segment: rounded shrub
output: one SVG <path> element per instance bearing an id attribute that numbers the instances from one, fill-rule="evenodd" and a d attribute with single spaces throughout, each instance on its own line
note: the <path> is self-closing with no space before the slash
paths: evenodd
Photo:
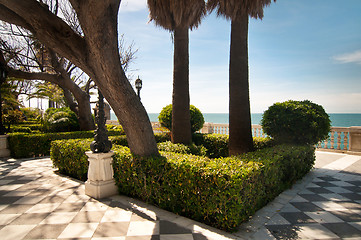
<path id="1" fill-rule="evenodd" d="M 276 103 L 264 112 L 261 124 L 264 132 L 268 135 L 274 138 L 275 142 L 282 143 L 311 144 L 315 144 L 322 140 L 327 139 L 331 124 L 329 117 L 322 106 L 315 104 L 308 100 L 302 101 L 296 101 L 291 100 L 281 103 Z"/>
<path id="2" fill-rule="evenodd" d="M 203 126 L 204 122 L 204 118 L 200 110 L 194 106 L 190 105 L 191 129 L 192 134 L 193 133 L 200 130 Z M 166 128 L 170 130 L 171 130 L 172 124 L 172 104 L 170 104 L 163 108 L 158 117 L 158 119 L 161 125 Z"/>
<path id="3" fill-rule="evenodd" d="M 79 123 L 76 114 L 68 108 L 61 108 L 57 109 L 53 108 L 48 108 L 44 117 L 44 131 L 47 132 L 63 132 L 78 131 L 79 129 Z"/>

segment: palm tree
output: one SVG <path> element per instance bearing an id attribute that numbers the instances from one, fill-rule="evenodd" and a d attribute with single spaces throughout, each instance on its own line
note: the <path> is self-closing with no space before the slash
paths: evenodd
<path id="1" fill-rule="evenodd" d="M 230 51 L 229 74 L 229 155 L 236 155 L 253 150 L 253 142 L 251 128 L 251 119 L 249 93 L 248 46 L 248 32 L 249 16 L 255 18 L 263 19 L 263 8 L 271 3 L 272 0 L 208 0 L 207 7 L 211 11 L 217 8 L 217 14 L 225 17 L 231 20 L 231 36 Z"/>
<path id="2" fill-rule="evenodd" d="M 172 142 L 177 143 L 190 144 L 192 140 L 191 130 L 190 115 L 189 78 L 189 29 L 197 28 L 205 14 L 205 0 L 148 0 L 148 6 L 150 13 L 150 19 L 154 21 L 158 25 L 174 33 L 174 54 L 173 77 L 172 118 Z"/>

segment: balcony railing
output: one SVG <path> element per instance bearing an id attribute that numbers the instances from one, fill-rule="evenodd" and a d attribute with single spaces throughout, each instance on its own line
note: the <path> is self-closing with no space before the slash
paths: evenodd
<path id="1" fill-rule="evenodd" d="M 325 140 L 318 143 L 316 147 L 320 150 L 323 150 L 341 152 L 357 153 L 361 153 L 361 127 L 331 127 L 331 130 L 329 134 L 329 138 Z M 229 134 L 229 125 L 227 124 L 209 123 L 205 123 L 203 127 L 199 132 L 209 134 L 215 133 L 216 134 Z M 268 136 L 263 132 L 261 125 L 252 125 L 252 133 L 253 137 L 264 137 Z M 152 126 L 155 132 L 160 132 L 164 131 L 158 122 L 152 122 Z M 109 121 L 109 123 L 115 123 L 115 121 Z"/>

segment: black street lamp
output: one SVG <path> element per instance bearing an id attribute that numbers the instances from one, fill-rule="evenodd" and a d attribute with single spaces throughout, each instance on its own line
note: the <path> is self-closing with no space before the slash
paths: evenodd
<path id="1" fill-rule="evenodd" d="M 140 91 L 142 88 L 142 81 L 139 77 L 139 75 L 135 82 L 135 87 L 137 90 L 137 94 L 140 100 Z"/>
<path id="2" fill-rule="evenodd" d="M 110 151 L 112 146 L 112 143 L 108 140 L 107 130 L 105 126 L 106 119 L 104 109 L 104 98 L 101 92 L 98 87 L 98 104 L 96 117 L 96 121 L 97 127 L 95 131 L 94 141 L 91 143 L 90 147 L 93 153 L 106 153 Z"/>
<path id="3" fill-rule="evenodd" d="M 0 135 L 4 135 L 6 131 L 6 130 L 3 124 L 2 117 L 2 105 L 1 90 L 2 84 L 6 81 L 7 75 L 6 64 L 4 59 L 3 59 L 1 55 L 0 62 Z"/>

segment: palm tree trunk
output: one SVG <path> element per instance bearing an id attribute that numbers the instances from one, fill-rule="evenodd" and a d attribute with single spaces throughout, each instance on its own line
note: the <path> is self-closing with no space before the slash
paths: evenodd
<path id="1" fill-rule="evenodd" d="M 190 111 L 189 83 L 189 32 L 188 27 L 176 27 L 174 30 L 174 59 L 173 82 L 172 116 L 172 142 L 177 143 L 190 144 L 192 140 L 191 132 Z"/>
<path id="2" fill-rule="evenodd" d="M 230 64 L 229 71 L 229 125 L 230 129 L 229 136 L 229 155 L 236 155 L 251 151 L 253 148 L 253 142 L 251 128 L 251 120 L 250 109 L 249 90 L 248 55 L 248 15 L 245 14 L 237 19 L 232 21 L 231 28 Z"/>

